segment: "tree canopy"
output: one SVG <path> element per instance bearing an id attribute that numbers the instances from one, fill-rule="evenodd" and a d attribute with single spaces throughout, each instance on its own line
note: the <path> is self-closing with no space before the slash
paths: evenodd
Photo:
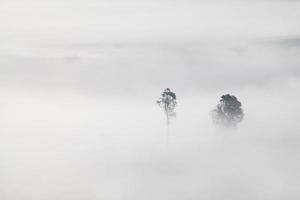
<path id="1" fill-rule="evenodd" d="M 222 95 L 219 104 L 218 103 L 216 107 L 212 112 L 213 116 L 213 120 L 216 124 L 226 126 L 235 126 L 243 120 L 244 115 L 241 102 L 234 96 L 229 94 L 224 94 L 226 95 Z"/>
<path id="2" fill-rule="evenodd" d="M 162 93 L 160 98 L 157 100 L 157 104 L 164 109 L 167 119 L 167 124 L 169 124 L 169 119 L 175 117 L 176 117 L 175 106 L 176 108 L 177 103 L 176 98 L 177 100 L 176 95 L 175 93 L 170 90 L 172 89 L 166 88 L 163 93 Z"/>

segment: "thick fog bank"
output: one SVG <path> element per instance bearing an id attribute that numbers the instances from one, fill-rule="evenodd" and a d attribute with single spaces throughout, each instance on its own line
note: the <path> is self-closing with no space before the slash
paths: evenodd
<path id="1" fill-rule="evenodd" d="M 154 103 L 160 91 L 153 97 L 140 99 L 117 96 L 90 97 L 71 92 L 22 90 L 1 88 L 1 99 L 0 170 L 0 198 L 5 200 L 72 199 L 119 199 L 229 199 L 297 199 L 300 195 L 298 188 L 299 183 L 299 129 L 299 96 L 296 91 L 300 83 L 296 78 L 282 84 L 264 87 L 251 87 L 230 91 L 237 96 L 243 104 L 245 119 L 236 130 L 226 130 L 213 126 L 210 117 L 210 112 L 218 102 L 220 95 L 229 91 L 214 91 L 206 92 L 196 91 L 191 95 L 178 95 L 177 119 L 172 120 L 168 136 L 164 112 Z"/>
<path id="2" fill-rule="evenodd" d="M 300 195 L 297 187 L 300 183 L 299 140 L 300 96 L 298 91 L 300 86 L 297 38 L 281 39 L 274 39 L 246 41 L 183 41 L 159 43 L 152 42 L 117 45 L 81 45 L 39 48 L 34 47 L 18 52 L 1 52 L 0 63 L 0 124 L 0 200 L 38 200 L 42 199 L 81 200 L 110 199 L 114 200 L 151 199 L 187 199 L 232 200 L 247 199 L 252 200 L 297 199 Z M 214 126 L 209 114 L 219 101 L 220 96 L 228 93 L 235 95 L 242 103 L 245 117 L 235 130 L 224 129 Z M 170 87 L 178 96 L 177 116 L 171 123 L 168 134 L 164 113 L 155 103 L 165 87 Z"/>

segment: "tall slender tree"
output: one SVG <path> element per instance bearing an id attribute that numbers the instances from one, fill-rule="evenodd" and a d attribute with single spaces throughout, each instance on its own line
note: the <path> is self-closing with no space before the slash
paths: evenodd
<path id="1" fill-rule="evenodd" d="M 170 119 L 176 117 L 176 115 L 175 108 L 177 104 L 177 100 L 176 95 L 175 93 L 170 90 L 172 89 L 166 88 L 161 95 L 161 97 L 157 100 L 157 104 L 164 110 L 167 120 L 167 125 L 168 127 L 170 123 Z"/>
<path id="2" fill-rule="evenodd" d="M 243 120 L 244 116 L 244 113 L 242 107 L 241 109 L 242 104 L 235 96 L 228 94 L 224 95 L 222 95 L 219 104 L 218 103 L 216 107 L 212 112 L 212 114 L 213 120 L 216 124 L 229 127 L 234 127 Z"/>

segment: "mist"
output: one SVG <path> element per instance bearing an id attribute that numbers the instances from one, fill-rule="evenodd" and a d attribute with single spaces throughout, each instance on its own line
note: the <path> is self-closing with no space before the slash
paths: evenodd
<path id="1" fill-rule="evenodd" d="M 207 198 L 212 199 L 268 199 L 293 198 L 298 196 L 299 170 L 299 126 L 296 121 L 299 117 L 298 98 L 295 94 L 295 86 L 291 86 L 282 92 L 250 88 L 246 91 L 235 91 L 239 96 L 246 114 L 245 119 L 236 130 L 225 130 L 216 127 L 212 124 L 209 113 L 217 102 L 219 93 L 201 93 L 191 96 L 181 96 L 176 119 L 171 121 L 169 137 L 166 130 L 164 113 L 157 107 L 152 99 L 139 100 L 122 98 L 88 98 L 81 95 L 63 92 L 47 93 L 17 91 L 3 92 L 1 99 L 1 189 L 1 199 L 8 199 L 157 199 Z"/>
<path id="2" fill-rule="evenodd" d="M 98 199 L 117 200 L 153 199 L 164 200 L 168 199 L 253 200 L 299 199 L 300 169 L 300 126 L 298 122 L 300 118 L 299 96 L 300 79 L 299 56 L 300 50 L 299 1 L 185 1 L 93 1 L 56 1 L 15 0 L 3 1 L 0 10 L 0 150 L 0 200 L 94 200 Z M 219 102 L 220 96 L 228 93 L 234 95 L 241 101 L 245 116 L 243 121 L 234 129 L 225 129 L 212 123 L 211 112 Z M 163 110 L 154 103 L 168 86 L 178 96 L 177 116 L 172 120 L 168 131 Z"/>

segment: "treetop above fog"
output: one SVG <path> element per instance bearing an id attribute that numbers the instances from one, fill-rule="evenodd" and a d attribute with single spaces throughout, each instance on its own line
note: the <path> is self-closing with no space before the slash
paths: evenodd
<path id="1" fill-rule="evenodd" d="M 213 119 L 216 124 L 228 126 L 235 126 L 243 120 L 244 115 L 243 111 L 241 107 L 242 105 L 240 101 L 233 95 L 227 94 L 221 96 L 220 102 L 212 112 L 213 114 Z"/>

